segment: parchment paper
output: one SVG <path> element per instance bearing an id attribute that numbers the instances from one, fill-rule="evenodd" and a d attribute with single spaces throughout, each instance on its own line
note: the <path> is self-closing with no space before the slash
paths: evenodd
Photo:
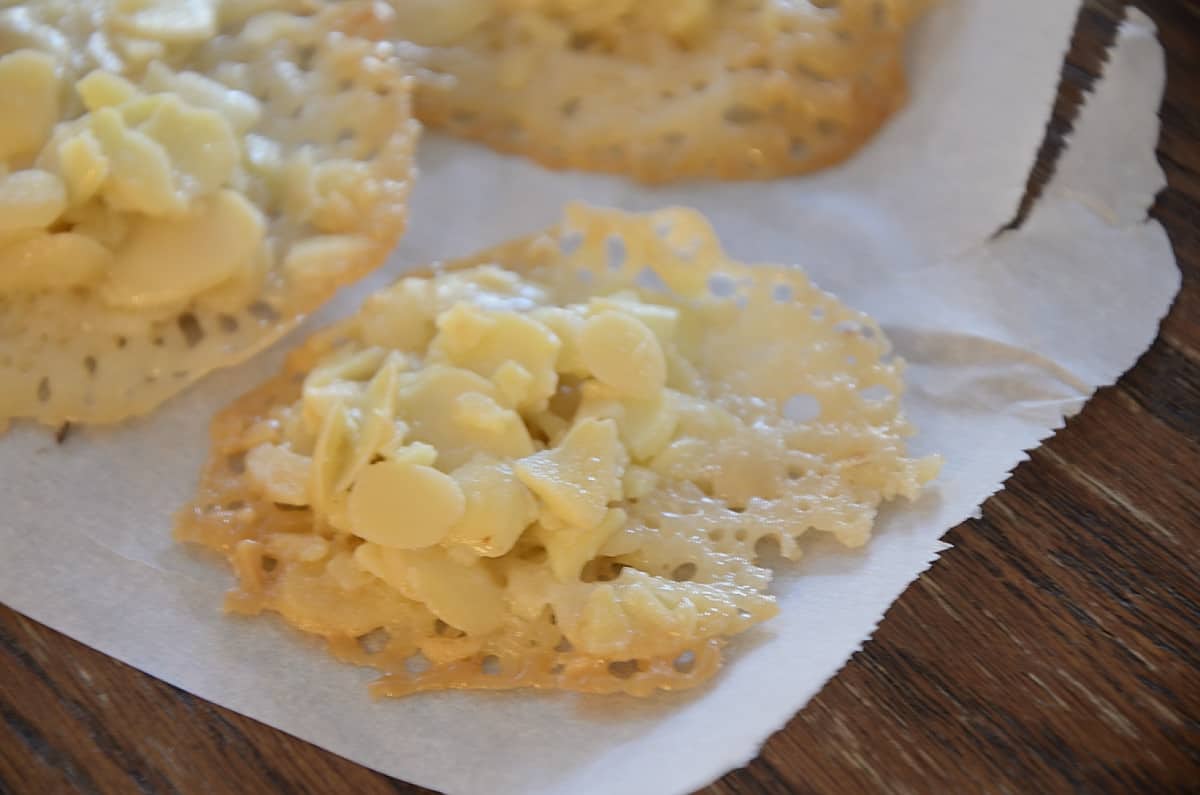
<path id="1" fill-rule="evenodd" d="M 1164 181 L 1153 154 L 1164 74 L 1161 52 L 1147 19 L 1133 12 L 1054 182 L 1022 229 L 992 237 L 1012 218 L 1044 130 L 1079 3 L 1074 0 L 950 0 L 925 24 L 913 51 L 914 101 L 872 146 L 848 166 L 811 178 L 760 185 L 691 185 L 652 191 L 612 178 L 550 174 L 527 163 L 433 136 L 426 140 L 411 232 L 387 271 L 339 299 L 317 322 L 352 311 L 366 291 L 393 277 L 402 265 L 460 253 L 553 223 L 566 199 L 583 199 L 635 209 L 686 203 L 710 213 L 729 250 L 738 258 L 802 263 L 819 283 L 879 318 L 911 365 L 908 407 L 922 431 L 912 446 L 920 453 L 940 451 L 948 462 L 941 479 L 920 502 L 888 508 L 871 545 L 858 553 L 815 542 L 802 564 L 783 569 L 775 586 L 783 613 L 733 645 L 726 668 L 707 689 L 644 700 L 529 693 L 450 693 L 372 704 L 363 687 L 373 674 L 333 662 L 314 642 L 270 619 L 223 618 L 218 607 L 230 578 L 221 560 L 175 547 L 170 538 L 170 514 L 190 495 L 206 448 L 206 425 L 213 412 L 275 370 L 286 345 L 238 369 L 215 375 L 150 418 L 113 430 L 77 433 L 60 449 L 45 430 L 19 425 L 0 441 L 0 600 L 17 610 L 166 681 L 399 778 L 455 793 L 668 793 L 689 791 L 748 761 L 866 639 L 893 600 L 944 548 L 939 536 L 972 514 L 1030 449 L 1078 409 L 1097 386 L 1111 383 L 1146 349 L 1180 284 L 1168 239 L 1145 211 Z"/>

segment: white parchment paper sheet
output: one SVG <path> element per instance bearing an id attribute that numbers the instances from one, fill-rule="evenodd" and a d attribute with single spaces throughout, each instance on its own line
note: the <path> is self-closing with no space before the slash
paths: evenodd
<path id="1" fill-rule="evenodd" d="M 948 463 L 938 484 L 920 502 L 890 507 L 866 551 L 850 553 L 818 541 L 801 564 L 784 570 L 776 583 L 783 614 L 732 646 L 726 670 L 705 690 L 645 700 L 530 693 L 449 693 L 374 704 L 363 689 L 372 674 L 335 663 L 312 641 L 270 619 L 225 619 L 218 608 L 229 578 L 222 561 L 176 547 L 170 540 L 170 515 L 190 494 L 206 449 L 206 426 L 213 412 L 276 369 L 280 350 L 209 379 L 152 417 L 118 429 L 74 434 L 62 448 L 42 429 L 18 426 L 0 441 L 0 601 L 168 682 L 402 779 L 456 793 L 666 793 L 692 790 L 750 759 L 768 735 L 783 725 L 859 647 L 896 597 L 945 547 L 939 536 L 974 512 L 1030 449 L 1080 407 L 1095 387 L 1113 382 L 1145 350 L 1178 288 L 1179 277 L 1165 233 L 1145 212 L 1164 181 L 1153 154 L 1163 77 L 1162 54 L 1146 18 L 1132 15 L 1055 179 L 1023 229 L 991 237 L 1012 218 L 1047 120 L 1078 0 L 948 0 L 922 29 L 913 51 L 914 95 L 911 105 L 858 159 L 827 174 L 763 185 L 691 185 L 650 191 L 613 178 L 557 174 L 462 143 L 429 137 L 411 230 L 391 268 L 338 300 L 322 317 L 344 314 L 405 263 L 459 254 L 555 222 L 565 200 L 581 199 L 639 209 L 680 202 L 710 213 L 729 250 L 738 258 L 801 263 L 818 283 L 878 317 L 911 364 L 909 409 L 921 428 L 915 451 L 944 453 Z"/>

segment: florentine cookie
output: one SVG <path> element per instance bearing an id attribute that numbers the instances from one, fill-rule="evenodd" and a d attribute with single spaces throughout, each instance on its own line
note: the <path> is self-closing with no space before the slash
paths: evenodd
<path id="1" fill-rule="evenodd" d="M 226 609 L 242 614 L 274 611 L 298 628 L 324 637 L 340 658 L 382 670 L 373 692 L 392 696 L 433 689 L 533 687 L 642 695 L 697 685 L 717 672 L 724 642 L 776 613 L 764 556 L 771 547 L 794 561 L 807 534 L 819 530 L 854 548 L 867 542 L 880 503 L 917 494 L 938 470 L 938 460 L 909 458 L 904 441 L 913 432 L 900 410 L 902 365 L 873 321 L 815 288 L 794 268 L 745 266 L 726 258 L 704 218 L 680 208 L 639 216 L 575 205 L 558 228 L 400 281 L 368 298 L 357 315 L 315 336 L 292 354 L 283 373 L 222 412 L 212 426 L 213 449 L 196 498 L 178 517 L 177 538 L 225 553 L 238 576 Z"/>
<path id="2" fill-rule="evenodd" d="M 839 162 L 859 149 L 906 99 L 903 48 L 911 24 L 931 0 L 765 0 L 592 0 L 390 0 L 394 13 L 382 26 L 365 24 L 374 34 L 413 42 L 408 52 L 421 69 L 416 109 L 421 120 L 432 126 L 553 167 L 629 174 L 640 181 L 655 183 L 688 178 L 757 179 L 808 172 Z"/>
<path id="3" fill-rule="evenodd" d="M 54 425 L 66 422 L 108 423 L 147 412 L 211 370 L 241 361 L 279 337 L 337 290 L 382 263 L 404 228 L 417 124 L 410 115 L 411 81 L 387 44 L 348 36 L 333 29 L 331 15 L 299 0 L 241 3 L 206 0 L 157 0 L 151 3 L 32 0 L 0 9 L 0 423 L 25 417 Z"/>

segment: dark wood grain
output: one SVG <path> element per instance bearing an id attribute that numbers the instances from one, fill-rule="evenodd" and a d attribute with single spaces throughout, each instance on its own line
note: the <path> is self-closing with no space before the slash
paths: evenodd
<path id="1" fill-rule="evenodd" d="M 941 792 L 1199 792 L 1200 782 L 1200 4 L 1189 0 L 1145 0 L 1138 4 L 1156 19 L 1169 55 L 1169 84 L 1160 154 L 1170 185 L 1153 210 L 1173 239 L 1184 274 L 1184 289 L 1157 342 L 1118 386 L 1101 391 L 1087 408 L 1015 473 L 1004 492 L 986 503 L 982 519 L 965 523 L 948 536 L 955 547 L 903 594 L 876 635 L 811 704 L 767 744 L 758 760 L 712 785 L 707 795 L 754 793 Z M 0 793 L 415 793 L 423 790 L 383 776 L 161 683 L 0 607 Z M 1029 198 L 1051 171 L 1084 89 L 1091 83 L 1124 4 L 1118 0 L 1088 1 Z"/>

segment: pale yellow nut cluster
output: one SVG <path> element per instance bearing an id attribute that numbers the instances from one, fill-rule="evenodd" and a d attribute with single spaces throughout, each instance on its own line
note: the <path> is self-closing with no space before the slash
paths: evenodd
<path id="1" fill-rule="evenodd" d="M 279 484 L 279 477 L 308 475 L 290 465 L 297 453 L 255 451 L 250 461 L 265 460 L 263 486 L 285 494 L 312 494 L 312 505 L 362 538 L 397 548 L 421 548 L 470 538 L 477 554 L 503 555 L 540 513 L 545 524 L 588 529 L 602 524 L 610 504 L 623 498 L 623 479 L 632 453 L 644 461 L 666 445 L 672 428 L 665 388 L 665 357 L 657 336 L 633 311 L 619 311 L 612 299 L 567 308 L 539 307 L 527 312 L 507 307 L 489 309 L 465 299 L 478 284 L 507 275 L 485 268 L 474 281 L 451 276 L 438 282 L 410 278 L 372 299 L 358 321 L 365 346 L 335 355 L 309 373 L 288 424 L 291 448 L 312 455 L 313 483 Z M 578 421 L 572 424 L 550 407 L 564 373 L 579 380 Z M 479 536 L 500 517 L 529 517 L 499 534 L 506 542 Z M 409 514 L 398 509 L 420 496 L 422 506 Z M 431 316 L 426 307 L 440 303 L 448 306 Z M 659 307 L 656 312 L 670 320 L 675 310 Z"/>
<path id="2" fill-rule="evenodd" d="M 265 220 L 260 210 L 239 191 L 245 184 L 241 140 L 261 113 L 257 99 L 193 72 L 175 72 L 155 59 L 140 77 L 140 87 L 126 78 L 131 54 L 164 58 L 171 46 L 202 41 L 216 33 L 216 3 L 191 0 L 145 4 L 97 4 L 96 15 L 107 11 L 106 26 L 89 40 L 106 42 L 104 52 L 82 54 L 69 49 L 69 12 L 63 8 L 63 32 L 36 20 L 36 11 L 55 12 L 23 4 L 0 13 L 0 25 L 6 41 L 27 44 L 0 57 L 0 291 L 94 287 L 109 306 L 134 308 L 173 305 L 225 283 L 264 255 Z"/>
<path id="3" fill-rule="evenodd" d="M 239 25 L 249 16 L 267 11 L 289 11 L 299 9 L 301 4 L 287 0 L 259 0 L 255 2 L 235 3 L 218 0 L 95 0 L 88 2 L 73 0 L 24 0 L 6 3 L 0 14 L 0 33 L 5 51 L 32 50 L 50 55 L 63 69 L 63 76 L 78 78 L 94 69 L 130 75 L 138 74 L 155 62 L 171 62 L 190 49 L 214 38 L 226 27 Z"/>
<path id="4" fill-rule="evenodd" d="M 643 465 L 666 448 L 676 427 L 661 338 L 669 343 L 677 322 L 677 309 L 643 303 L 632 293 L 564 307 L 549 306 L 535 287 L 499 302 L 476 300 L 490 285 L 511 285 L 515 277 L 492 268 L 434 279 L 407 279 L 372 298 L 356 322 L 363 343 L 333 354 L 307 375 L 299 402 L 284 412 L 284 440 L 255 446 L 246 457 L 247 474 L 264 495 L 281 504 L 312 506 L 334 528 L 364 541 L 353 553 L 354 563 L 429 609 L 447 623 L 468 632 L 491 632 L 503 624 L 505 596 L 490 574 L 486 560 L 505 557 L 525 537 L 547 549 L 546 571 L 555 583 L 577 583 L 582 569 L 626 523 L 626 513 L 615 505 L 652 487 L 655 475 Z M 598 631 L 609 645 L 614 631 L 595 628 L 613 609 L 592 596 L 578 608 L 583 639 Z M 576 404 L 572 412 L 551 402 L 562 397 L 565 376 Z"/>
<path id="5" fill-rule="evenodd" d="M 49 114 L 36 114 L 55 123 L 32 129 L 0 130 L 0 148 L 10 153 L 8 163 L 31 159 L 30 168 L 11 169 L 0 180 L 0 289 L 21 290 L 93 286 L 112 307 L 150 307 L 176 304 L 228 281 L 264 254 L 265 221 L 261 212 L 239 190 L 240 134 L 227 115 L 210 107 L 194 105 L 175 92 L 144 93 L 118 75 L 95 70 L 69 88 L 58 85 L 58 66 L 46 53 L 19 51 L 0 58 L 0 95 L 14 112 L 0 111 L 0 118 L 14 118 L 18 107 L 52 108 Z M 71 121 L 58 121 L 57 97 L 64 90 L 73 91 L 87 111 Z M 253 98 L 241 93 L 237 98 L 252 108 Z"/>
<path id="6" fill-rule="evenodd" d="M 201 294 L 213 299 L 244 298 L 272 255 L 263 206 L 278 206 L 327 234 L 299 242 L 285 253 L 284 270 L 304 281 L 336 261 L 357 258 L 373 241 L 335 233 L 352 227 L 379 199 L 366 163 L 334 158 L 317 162 L 306 148 L 285 160 L 276 142 L 255 132 L 264 112 L 257 97 L 196 72 L 167 66 L 176 55 L 216 34 L 219 6 L 215 0 L 161 0 L 151 3 L 98 2 L 89 21 L 52 0 L 0 12 L 0 29 L 6 40 L 30 44 L 0 57 L 0 291 L 93 287 L 108 306 L 118 309 L 176 307 Z M 272 11 L 249 20 L 245 35 L 268 41 L 307 21 Z M 101 51 L 72 52 L 60 40 L 72 33 L 71 22 L 98 27 L 86 40 L 104 43 Z M 63 33 L 34 20 L 38 10 L 48 19 L 63 13 Z M 261 196 L 263 186 L 276 196 Z"/>

